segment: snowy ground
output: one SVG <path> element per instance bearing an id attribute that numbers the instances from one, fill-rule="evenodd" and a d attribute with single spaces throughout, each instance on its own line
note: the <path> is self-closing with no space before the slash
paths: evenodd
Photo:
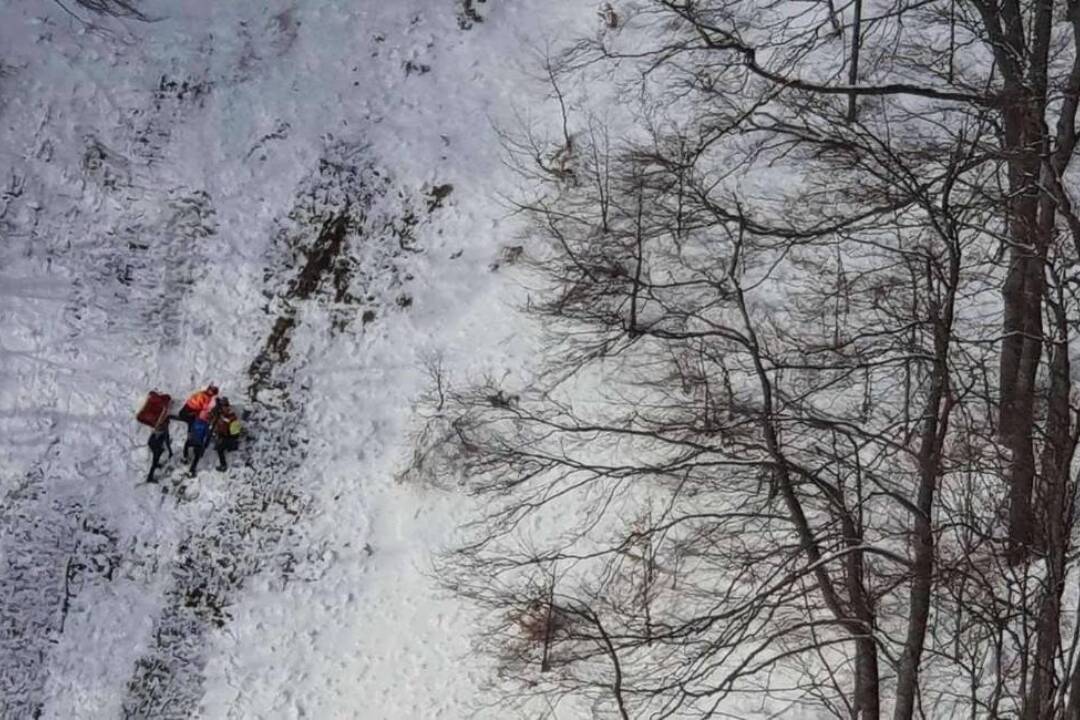
<path id="1" fill-rule="evenodd" d="M 209 718 L 456 718 L 470 716 L 486 665 L 468 654 L 469 610 L 439 594 L 429 576 L 430 560 L 460 518 L 461 498 L 393 480 L 405 456 L 412 404 L 425 384 L 421 359 L 439 351 L 452 369 L 512 367 L 522 353 L 506 301 L 515 290 L 491 264 L 515 240 L 514 225 L 498 198 L 516 181 L 502 164 L 494 124 L 551 113 L 544 85 L 531 79 L 539 49 L 601 25 L 591 3 L 476 3 L 482 22 L 470 21 L 453 0 L 143 3 L 150 23 L 93 16 L 73 3 L 21 0 L 0 5 L 0 550 L 0 718 L 204 717 Z M 211 379 L 248 412 L 249 437 L 226 474 L 215 473 L 210 455 L 185 500 L 177 462 L 164 473 L 166 493 L 140 482 L 148 464 L 144 432 L 131 411 L 151 386 L 180 395 Z"/>

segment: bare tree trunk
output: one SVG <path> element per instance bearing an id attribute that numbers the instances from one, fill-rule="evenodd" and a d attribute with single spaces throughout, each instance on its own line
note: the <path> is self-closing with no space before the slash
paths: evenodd
<path id="1" fill-rule="evenodd" d="M 852 28 L 851 52 L 848 83 L 853 87 L 858 83 L 859 60 L 861 45 L 862 0 L 855 0 L 854 7 L 854 16 Z M 850 125 L 855 122 L 857 115 L 857 94 L 853 92 L 848 97 L 847 121 Z"/>
<path id="2" fill-rule="evenodd" d="M 919 486 L 915 505 L 912 580 L 909 596 L 908 625 L 903 653 L 899 663 L 897 683 L 897 698 L 894 714 L 895 720 L 911 720 L 917 705 L 920 664 L 930 615 L 934 562 L 934 532 L 932 524 L 935 494 L 940 472 L 940 453 L 946 437 L 950 408 L 948 355 L 951 342 L 954 306 L 953 302 L 959 281 L 960 260 L 958 248 L 953 240 L 950 249 L 949 273 L 946 299 L 942 307 L 931 298 L 931 313 L 934 319 L 934 365 L 930 391 L 926 404 L 918 452 Z M 927 268 L 927 296 L 934 298 L 932 272 Z"/>
<path id="3" fill-rule="evenodd" d="M 1025 34 L 1025 14 L 1018 0 L 1005 0 L 999 4 L 976 0 L 972 3 L 980 13 L 1003 83 L 1003 125 L 1002 152 L 1006 162 L 1009 183 L 1008 230 L 1011 243 L 1008 272 L 1003 289 L 1003 339 L 1000 360 L 999 426 L 1002 440 L 1010 454 L 1007 474 L 1010 485 L 1008 531 L 1008 560 L 1015 565 L 1028 558 L 1035 535 L 1032 502 L 1035 468 L 1033 434 L 1035 425 L 1034 398 L 1037 371 L 1042 355 L 1042 307 L 1045 293 L 1044 264 L 1050 239 L 1040 221 L 1040 199 L 1047 192 L 1039 185 L 1043 154 L 1048 144 L 1045 123 L 1048 60 L 1054 0 L 1039 0 L 1031 26 L 1031 41 Z"/>
<path id="4" fill-rule="evenodd" d="M 1033 253 L 1037 239 L 1025 226 L 1021 235 L 1030 241 L 1024 248 L 1015 249 L 1003 295 L 1005 310 L 1005 337 L 1002 350 L 1002 383 L 1000 425 L 1004 442 L 1010 453 L 1009 468 L 1010 496 L 1008 557 L 1013 564 L 1024 561 L 1030 553 L 1035 534 L 1032 501 L 1035 472 L 1035 460 L 1033 443 L 1035 383 L 1042 350 L 1042 328 L 1043 262 Z"/>
<path id="5" fill-rule="evenodd" d="M 1047 550 L 1047 574 L 1040 603 L 1036 629 L 1037 640 L 1030 691 L 1025 699 L 1023 717 L 1027 720 L 1038 720 L 1056 716 L 1053 708 L 1058 685 L 1055 663 L 1061 644 L 1061 598 L 1064 590 L 1072 523 L 1069 475 L 1076 443 L 1072 428 L 1069 400 L 1070 390 L 1070 363 L 1068 345 L 1068 324 L 1059 287 L 1059 300 L 1050 304 L 1054 315 L 1055 337 L 1050 353 L 1050 395 L 1048 405 L 1047 435 L 1041 462 L 1041 482 L 1038 502 L 1041 527 L 1045 535 L 1041 542 Z"/>
<path id="6" fill-rule="evenodd" d="M 1034 536 L 1032 497 L 1035 469 L 1033 441 L 1035 383 L 1042 352 L 1042 305 L 1045 292 L 1043 274 L 1048 238 L 1040 237 L 1038 185 L 1040 169 L 1041 125 L 1034 112 L 1043 105 L 1026 89 L 1013 82 L 1013 89 L 1007 93 L 1015 103 L 1005 111 L 1005 152 L 1010 155 L 1008 162 L 1010 186 L 1010 233 L 1012 244 L 1008 274 L 1003 290 L 1004 316 L 1004 335 L 1001 354 L 1001 389 L 1000 426 L 1003 440 L 1010 453 L 1009 560 L 1016 564 L 1028 556 Z"/>

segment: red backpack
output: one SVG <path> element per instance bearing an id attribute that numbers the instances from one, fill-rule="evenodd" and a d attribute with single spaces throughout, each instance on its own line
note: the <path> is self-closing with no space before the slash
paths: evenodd
<path id="1" fill-rule="evenodd" d="M 155 428 L 159 425 L 162 420 L 167 416 L 171 402 L 171 395 L 150 391 L 140 410 L 138 412 L 136 416 L 137 421 L 145 425 Z"/>

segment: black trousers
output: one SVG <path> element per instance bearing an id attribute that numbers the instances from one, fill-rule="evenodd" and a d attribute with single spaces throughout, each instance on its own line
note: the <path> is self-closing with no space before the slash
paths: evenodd
<path id="1" fill-rule="evenodd" d="M 226 452 L 238 449 L 238 443 L 235 437 L 225 437 L 218 435 L 215 440 L 215 447 L 219 461 L 218 469 L 223 470 L 227 469 Z"/>
<path id="2" fill-rule="evenodd" d="M 192 451 L 193 455 L 190 467 L 190 474 L 195 475 L 197 471 L 197 466 L 205 451 L 207 445 L 195 441 L 189 440 L 185 445 L 184 454 L 185 460 L 187 457 L 189 447 Z"/>
<path id="3" fill-rule="evenodd" d="M 146 482 L 151 483 L 155 482 L 154 478 L 154 474 L 158 467 L 162 465 L 160 461 L 162 455 L 167 451 L 171 459 L 173 453 L 171 447 L 171 442 L 168 434 L 166 433 L 162 436 L 158 436 L 152 435 L 148 443 L 152 457 L 152 463 L 147 478 Z"/>

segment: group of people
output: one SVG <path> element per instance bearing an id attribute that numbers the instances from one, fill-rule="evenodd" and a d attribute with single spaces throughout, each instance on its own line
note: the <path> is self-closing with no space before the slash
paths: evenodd
<path id="1" fill-rule="evenodd" d="M 184 405 L 176 415 L 163 413 L 151 433 L 148 443 L 152 457 L 152 463 L 147 478 L 148 483 L 154 483 L 154 472 L 162 465 L 161 456 L 167 452 L 170 460 L 173 455 L 169 430 L 169 422 L 175 420 L 187 424 L 187 433 L 182 455 L 185 464 L 190 460 L 190 476 L 195 477 L 199 463 L 206 449 L 212 442 L 217 453 L 219 462 L 217 468 L 220 472 L 227 470 L 226 453 L 237 449 L 241 427 L 239 419 L 227 398 L 220 395 L 217 387 L 211 383 L 205 389 L 197 390 L 188 397 Z"/>

